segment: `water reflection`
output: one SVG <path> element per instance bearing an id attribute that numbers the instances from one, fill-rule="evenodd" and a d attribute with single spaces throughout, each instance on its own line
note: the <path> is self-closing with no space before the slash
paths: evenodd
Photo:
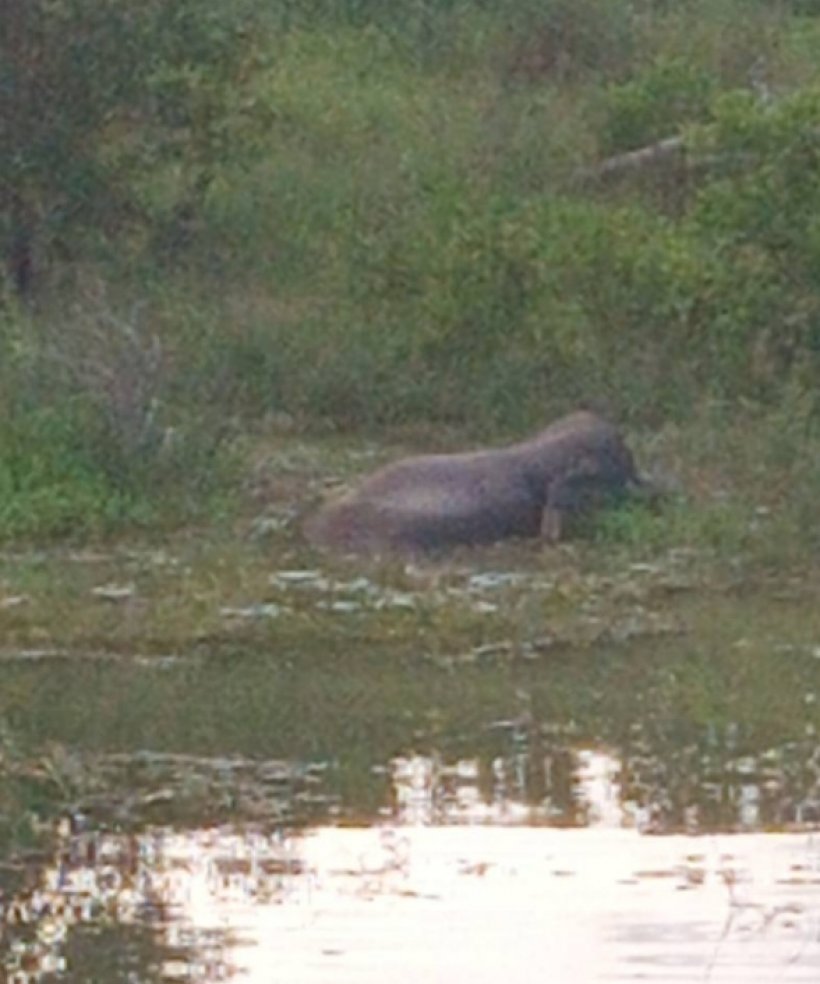
<path id="1" fill-rule="evenodd" d="M 216 823 L 227 817 L 241 816 L 247 820 L 274 822 L 278 824 L 305 823 L 332 817 L 338 810 L 338 796 L 325 780 L 331 765 L 327 762 L 302 762 L 277 759 L 252 759 L 240 756 L 208 756 L 143 751 L 80 757 L 62 750 L 61 757 L 72 771 L 93 777 L 76 813 L 91 819 L 95 824 L 148 822 L 161 820 L 178 824 Z"/>
<path id="2" fill-rule="evenodd" d="M 778 829 L 820 823 L 820 744 L 811 729 L 804 740 L 757 748 L 742 739 L 741 728 L 731 723 L 721 732 L 715 726 L 676 745 L 666 741 L 659 748 L 646 726 L 635 723 L 624 745 L 624 785 L 626 792 L 646 813 L 649 827 L 658 833 L 676 830 L 696 831 Z"/>
<path id="3" fill-rule="evenodd" d="M 237 902 L 265 905 L 281 903 L 291 891 L 295 879 L 305 873 L 303 860 L 295 853 L 294 841 L 280 832 L 265 834 L 259 830 L 209 829 L 180 832 L 164 826 L 133 835 L 73 830 L 70 820 L 60 824 L 56 855 L 31 886 L 3 903 L 4 966 L 9 984 L 25 984 L 54 979 L 118 980 L 118 976 L 101 976 L 100 953 L 77 945 L 91 931 L 116 930 L 117 946 L 135 936 L 142 942 L 136 953 L 125 947 L 117 962 L 121 969 L 124 960 L 131 965 L 127 980 L 225 980 L 235 975 L 228 949 L 238 944 L 237 932 L 210 920 L 213 908 Z"/>
<path id="4" fill-rule="evenodd" d="M 93 823 L 171 822 L 191 826 L 234 818 L 294 826 L 339 820 L 368 823 L 375 817 L 406 823 L 488 822 L 581 827 L 594 821 L 577 788 L 588 765 L 582 736 L 573 724 L 540 723 L 524 713 L 516 718 L 491 721 L 476 734 L 442 741 L 448 752 L 411 753 L 374 766 L 360 759 L 311 762 L 141 752 L 72 757 L 65 751 L 63 767 L 93 778 L 74 811 L 89 816 Z M 820 823 L 820 742 L 811 732 L 802 740 L 754 747 L 735 724 L 690 731 L 660 730 L 645 722 L 633 722 L 611 753 L 618 759 L 606 781 L 618 787 L 621 806 L 638 829 L 656 833 L 802 829 Z M 421 734 L 417 743 L 422 749 L 432 743 Z"/>
<path id="5" fill-rule="evenodd" d="M 518 723 L 508 724 L 510 751 L 486 758 L 462 758 L 449 763 L 437 755 L 395 759 L 392 770 L 395 805 L 388 815 L 400 823 L 439 823 L 477 822 L 564 826 L 633 826 L 645 834 L 811 829 L 820 824 L 820 746 L 813 741 L 793 743 L 756 754 L 739 755 L 731 743 L 720 750 L 709 736 L 705 753 L 697 747 L 685 747 L 661 759 L 647 750 L 640 725 L 635 726 L 623 757 L 573 747 L 567 738 L 542 728 L 523 731 Z"/>
<path id="6" fill-rule="evenodd" d="M 382 815 L 401 825 L 482 823 L 499 825 L 560 826 L 604 825 L 619 826 L 627 820 L 618 796 L 619 761 L 605 752 L 581 749 L 557 748 L 535 760 L 524 742 L 516 734 L 515 751 L 509 756 L 498 755 L 483 763 L 479 758 L 461 758 L 448 763 L 440 755 L 399 757 L 391 763 L 392 806 L 382 811 Z"/>
<path id="7" fill-rule="evenodd" d="M 482 754 L 447 760 L 439 754 L 396 758 L 390 771 L 395 798 L 388 815 L 399 822 L 446 823 L 468 822 L 517 823 L 559 826 L 590 826 L 605 818 L 652 833 L 778 830 L 810 828 L 820 823 L 820 744 L 813 737 L 741 754 L 732 727 L 722 739 L 711 728 L 697 740 L 676 746 L 668 742 L 652 744 L 645 725 L 633 724 L 621 748 L 607 757 L 578 749 L 579 738 L 574 728 L 537 725 L 527 719 L 493 722 Z M 608 792 L 608 801 L 598 796 L 591 799 L 581 792 L 589 775 Z"/>
<path id="8" fill-rule="evenodd" d="M 55 855 L 0 905 L 3 964 L 9 984 L 78 980 L 206 982 L 237 979 L 262 982 L 470 980 L 495 983 L 505 974 L 527 982 L 548 974 L 556 981 L 647 980 L 775 982 L 820 980 L 820 847 L 810 834 L 646 837 L 655 827 L 651 810 L 634 799 L 636 769 L 609 750 L 542 745 L 535 760 L 519 735 L 507 756 L 454 758 L 415 754 L 400 756 L 378 771 L 384 787 L 383 806 L 371 826 L 291 826 L 274 822 L 177 829 L 162 824 L 126 834 L 93 828 L 82 815 L 60 821 Z M 745 762 L 738 789 L 761 788 L 750 777 L 766 781 Z M 540 771 L 539 800 L 533 803 L 528 775 L 536 760 Z M 735 803 L 738 824 L 747 816 L 749 793 L 741 793 Z"/>

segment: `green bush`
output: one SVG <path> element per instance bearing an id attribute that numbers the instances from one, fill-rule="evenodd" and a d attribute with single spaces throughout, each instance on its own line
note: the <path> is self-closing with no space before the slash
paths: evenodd
<path id="1" fill-rule="evenodd" d="M 684 124 L 708 119 L 712 99 L 717 89 L 717 80 L 704 69 L 682 59 L 660 58 L 636 77 L 624 83 L 610 85 L 605 92 L 602 109 L 604 116 L 601 133 L 601 146 L 606 155 L 638 148 L 677 133 Z"/>
<path id="2" fill-rule="evenodd" d="M 820 201 L 820 184 L 816 178 L 820 161 L 820 89 L 809 88 L 770 106 L 742 93 L 727 94 L 715 103 L 715 122 L 694 134 L 694 153 L 707 154 L 714 163 L 714 173 L 701 189 L 689 221 L 698 235 L 712 242 L 725 268 L 732 270 L 731 281 L 720 287 L 723 297 L 722 331 L 735 334 L 747 355 L 748 382 L 763 382 L 776 393 L 795 373 L 809 386 L 820 364 L 820 311 L 816 290 L 816 273 L 820 250 L 820 228 L 816 216 Z"/>
<path id="3" fill-rule="evenodd" d="M 7 311 L 0 322 L 0 537 L 40 535 L 82 535 L 128 525 L 179 520 L 192 515 L 220 491 L 230 471 L 229 439 L 235 434 L 213 380 L 201 380 L 196 393 L 196 374 L 171 365 L 161 366 L 162 348 L 153 346 L 139 322 L 113 315 L 110 307 L 86 306 L 63 319 L 59 333 L 42 329 L 25 314 Z"/>
<path id="4" fill-rule="evenodd" d="M 498 15 L 510 26 L 506 71 L 513 76 L 531 81 L 574 82 L 586 79 L 609 79 L 623 77 L 636 53 L 638 38 L 635 6 L 627 0 L 523 0 L 506 0 L 499 5 L 494 5 Z"/>
<path id="5" fill-rule="evenodd" d="M 4 93 L 4 152 L 0 157 L 0 186 L 3 190 L 0 242 L 14 281 L 25 291 L 33 253 L 79 256 L 149 222 L 138 188 L 142 174 L 168 162 L 175 168 L 177 188 L 164 220 L 179 225 L 195 210 L 211 179 L 215 163 L 236 150 L 262 107 L 250 97 L 245 84 L 258 58 L 250 3 L 225 5 L 189 0 L 171 4 L 154 0 L 135 5 L 123 0 L 11 0 L 4 10 L 4 30 L 0 35 L 0 86 Z"/>

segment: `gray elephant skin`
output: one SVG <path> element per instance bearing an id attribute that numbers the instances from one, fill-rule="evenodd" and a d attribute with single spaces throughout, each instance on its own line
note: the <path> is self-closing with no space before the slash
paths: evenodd
<path id="1" fill-rule="evenodd" d="M 438 454 L 407 458 L 384 467 L 363 480 L 355 491 L 325 506 L 304 525 L 309 542 L 320 548 L 360 554 L 418 553 L 435 552 L 459 545 L 486 544 L 514 537 L 542 537 L 551 543 L 560 538 L 564 517 L 602 505 L 609 498 L 641 486 L 632 455 L 615 427 L 592 412 L 579 411 L 555 422 L 533 438 L 507 447 L 453 454 Z"/>

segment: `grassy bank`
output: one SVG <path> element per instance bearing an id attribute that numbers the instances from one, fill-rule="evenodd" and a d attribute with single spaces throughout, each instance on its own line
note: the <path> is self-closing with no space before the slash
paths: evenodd
<path id="1" fill-rule="evenodd" d="M 816 283 L 820 93 L 816 55 L 820 37 L 807 6 L 729 0 L 684 4 L 572 2 L 464 3 L 265 5 L 251 58 L 218 61 L 228 95 L 215 103 L 206 71 L 195 85 L 196 53 L 183 63 L 187 103 L 207 107 L 208 126 L 198 143 L 195 113 L 171 155 L 150 114 L 103 123 L 94 134 L 97 162 L 131 203 L 127 221 L 39 226 L 34 284 L 21 302 L 9 285 L 0 327 L 0 537 L 29 539 L 161 527 L 224 515 L 245 504 L 250 462 L 272 433 L 416 433 L 426 446 L 520 435 L 584 400 L 608 408 L 644 450 L 648 464 L 674 476 L 687 504 L 668 523 L 687 537 L 736 540 L 752 508 L 772 526 L 772 544 L 802 545 L 817 479 L 817 380 L 820 327 Z M 667 137 L 681 137 L 686 152 L 647 167 L 601 170 L 602 163 Z M 605 535 L 641 539 L 662 537 L 651 517 L 620 515 Z"/>

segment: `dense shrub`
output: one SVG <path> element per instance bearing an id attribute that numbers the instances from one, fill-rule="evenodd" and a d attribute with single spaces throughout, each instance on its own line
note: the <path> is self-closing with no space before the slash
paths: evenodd
<path id="1" fill-rule="evenodd" d="M 733 271 L 732 280 L 721 291 L 724 312 L 721 327 L 748 356 L 740 368 L 750 382 L 765 382 L 772 395 L 796 372 L 812 389 L 820 360 L 820 305 L 817 298 L 817 272 L 820 255 L 820 226 L 817 217 L 820 200 L 820 89 L 810 88 L 770 105 L 743 93 L 728 94 L 715 102 L 715 123 L 698 132 L 695 142 L 696 152 L 708 154 L 715 163 L 713 175 L 700 191 L 689 222 L 700 237 L 712 241 L 725 266 Z"/>
<path id="2" fill-rule="evenodd" d="M 706 119 L 709 113 L 712 99 L 717 89 L 717 80 L 702 68 L 680 59 L 670 60 L 661 58 L 628 82 L 610 85 L 604 94 L 603 107 L 604 116 L 601 134 L 602 149 L 608 154 L 637 148 L 674 134 L 685 124 Z"/>
<path id="3" fill-rule="evenodd" d="M 219 381 L 197 372 L 197 365 L 176 366 L 150 330 L 150 318 L 141 321 L 131 308 L 118 314 L 105 299 L 85 299 L 81 307 L 64 315 L 56 332 L 50 323 L 42 327 L 25 312 L 8 308 L 0 314 L 0 536 L 45 534 L 82 535 L 123 526 L 178 520 L 197 512 L 220 491 L 226 478 L 229 458 L 225 442 L 233 433 L 231 419 L 225 413 Z M 184 398 L 177 392 L 184 378 Z"/>
<path id="4" fill-rule="evenodd" d="M 77 257 L 90 245 L 116 241 L 121 250 L 123 234 L 145 224 L 152 206 L 140 193 L 140 178 L 164 162 L 174 173 L 174 195 L 166 203 L 167 221 L 178 224 L 198 205 L 211 180 L 214 163 L 233 153 L 257 106 L 244 86 L 258 55 L 248 3 L 226 5 L 195 0 L 171 3 L 153 0 L 135 5 L 119 0 L 12 0 L 4 7 L 4 30 L 0 35 L 0 53 L 4 150 L 0 157 L 1 214 L 0 239 L 10 273 L 20 289 L 27 290 L 34 251 Z"/>

